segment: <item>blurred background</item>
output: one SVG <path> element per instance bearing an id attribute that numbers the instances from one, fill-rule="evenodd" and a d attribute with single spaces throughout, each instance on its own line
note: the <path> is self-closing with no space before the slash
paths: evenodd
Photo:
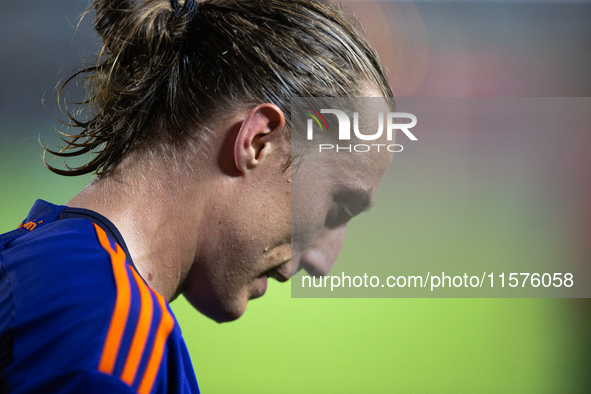
<path id="1" fill-rule="evenodd" d="M 588 299 L 291 299 L 289 284 L 271 283 L 265 296 L 250 303 L 246 314 L 236 322 L 219 325 L 194 312 L 182 299 L 172 304 L 183 330 L 203 393 L 393 393 L 591 393 L 591 306 Z M 588 124 L 573 138 L 560 138 L 564 130 L 557 126 L 555 135 L 537 139 L 531 135 L 509 140 L 506 133 L 484 133 L 473 127 L 471 135 L 432 136 L 440 148 L 437 157 L 397 156 L 378 196 L 375 210 L 350 223 L 347 239 L 337 265 L 366 257 L 361 240 L 378 231 L 400 248 L 399 261 L 413 265 L 413 258 L 466 259 L 466 263 L 479 256 L 531 258 L 553 252 L 560 258 L 580 264 L 591 264 L 591 131 Z M 407 2 L 344 1 L 343 5 L 360 18 L 389 71 L 390 81 L 400 102 L 413 97 L 591 97 L 591 1 L 442 1 Z M 67 179 L 54 175 L 43 167 L 41 143 L 60 146 L 53 127 L 61 127 L 50 115 L 60 116 L 53 99 L 56 83 L 78 68 L 81 59 L 93 57 L 100 45 L 92 30 L 89 16 L 78 25 L 79 16 L 87 8 L 87 1 L 0 1 L 0 233 L 16 228 L 37 198 L 63 204 L 89 182 L 91 177 Z M 387 216 L 379 207 L 388 203 L 398 207 Z"/>

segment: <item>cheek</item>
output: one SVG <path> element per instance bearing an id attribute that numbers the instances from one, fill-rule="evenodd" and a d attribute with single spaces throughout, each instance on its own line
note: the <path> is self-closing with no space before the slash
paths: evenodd
<path id="1" fill-rule="evenodd" d="M 186 285 L 183 295 L 197 310 L 216 321 L 221 322 L 234 320 L 242 315 L 246 307 L 246 301 L 248 297 L 247 287 L 250 273 L 248 261 L 243 246 L 238 242 L 235 231 L 211 231 L 208 237 L 203 237 L 202 242 L 197 248 L 197 253 L 186 280 Z"/>
<path id="2" fill-rule="evenodd" d="M 253 193 L 237 193 L 240 197 L 227 204 L 235 208 L 216 212 L 212 208 L 212 218 L 198 230 L 200 235 L 192 268 L 187 277 L 187 283 L 183 295 L 198 311 L 218 322 L 235 320 L 243 314 L 249 299 L 262 295 L 266 288 L 266 281 L 258 276 L 289 257 L 288 248 L 291 236 L 291 202 L 289 190 L 276 191 L 269 188 L 268 193 L 262 195 Z M 283 247 L 281 255 L 277 253 L 279 247 Z"/>
<path id="3" fill-rule="evenodd" d="M 240 317 L 244 312 L 249 299 L 265 291 L 257 288 L 258 282 L 253 284 L 254 279 L 269 268 L 262 263 L 260 257 L 266 246 L 264 237 L 260 234 L 261 230 L 257 231 L 252 230 L 253 223 L 249 218 L 241 217 L 234 217 L 230 227 L 226 221 L 217 231 L 210 231 L 207 237 L 202 238 L 203 242 L 197 247 L 197 254 L 192 267 L 187 276 L 186 287 L 183 294 L 193 307 L 205 315 L 218 322 L 232 321 Z M 269 226 L 264 230 L 269 231 Z"/>
<path id="4" fill-rule="evenodd" d="M 304 250 L 295 257 L 292 262 L 292 276 L 301 269 L 305 269 L 310 275 L 319 276 L 327 275 L 332 268 L 341 250 L 344 240 L 346 228 L 344 225 L 337 228 L 327 230 L 315 240 L 314 244 Z"/>
<path id="5" fill-rule="evenodd" d="M 303 204 L 292 212 L 291 223 L 292 238 L 291 243 L 293 253 L 296 254 L 301 252 L 315 243 L 315 242 L 325 230 L 326 213 L 329 209 L 321 205 L 307 204 Z"/>

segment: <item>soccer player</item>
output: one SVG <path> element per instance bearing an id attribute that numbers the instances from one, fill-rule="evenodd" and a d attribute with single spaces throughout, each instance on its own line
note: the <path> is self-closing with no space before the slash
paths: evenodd
<path id="1" fill-rule="evenodd" d="M 386 154 L 369 160 L 353 155 L 330 154 L 320 162 L 290 147 L 290 102 L 293 97 L 392 97 L 391 89 L 375 52 L 337 5 L 305 0 L 185 0 L 95 0 L 95 27 L 104 43 L 96 64 L 72 77 L 85 76 L 88 95 L 82 118 L 70 117 L 76 133 L 63 135 L 67 147 L 53 154 L 64 157 L 93 153 L 85 165 L 63 169 L 47 166 L 61 175 L 97 174 L 96 179 L 63 207 L 39 200 L 19 228 L 0 237 L 0 393 L 196 393 L 198 388 L 181 332 L 167 304 L 181 294 L 200 312 L 221 323 L 242 316 L 248 300 L 264 295 L 269 276 L 284 282 L 301 267 L 320 275 L 327 273 L 339 253 L 348 219 L 368 206 L 392 157 Z M 307 183 L 307 213 L 294 229 L 291 224 L 291 176 L 296 170 Z M 348 173 L 334 172 L 336 167 L 348 169 Z M 291 250 L 294 238 L 301 247 Z"/>

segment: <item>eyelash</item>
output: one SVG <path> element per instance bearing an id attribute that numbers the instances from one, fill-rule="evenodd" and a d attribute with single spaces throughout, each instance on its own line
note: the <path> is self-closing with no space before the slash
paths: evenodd
<path id="1" fill-rule="evenodd" d="M 346 220 L 349 220 L 354 216 L 350 209 L 346 205 L 338 204 L 337 203 L 337 208 L 334 210 L 330 216 L 330 222 L 335 222 L 340 219 L 344 213 L 346 216 Z"/>

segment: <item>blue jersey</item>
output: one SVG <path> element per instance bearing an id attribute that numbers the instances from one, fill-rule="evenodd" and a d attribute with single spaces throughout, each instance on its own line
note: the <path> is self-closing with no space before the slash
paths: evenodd
<path id="1" fill-rule="evenodd" d="M 107 219 L 92 211 L 55 205 L 39 200 L 19 228 L 0 237 L 0 393 L 140 393 L 199 393 L 198 388 L 188 353 L 177 322 L 163 297 L 148 286 L 135 269 L 119 232 Z"/>

